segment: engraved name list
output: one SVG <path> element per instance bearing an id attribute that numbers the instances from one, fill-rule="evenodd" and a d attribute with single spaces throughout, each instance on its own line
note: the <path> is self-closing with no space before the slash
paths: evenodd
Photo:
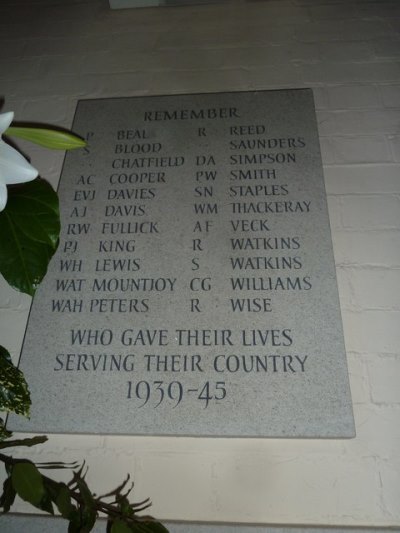
<path id="1" fill-rule="evenodd" d="M 30 422 L 10 416 L 9 427 L 25 431 L 167 435 L 292 437 L 353 437 L 354 429 L 336 279 L 312 94 L 311 90 L 295 90 L 88 100 L 79 102 L 73 128 L 89 141 L 87 149 L 66 155 L 59 189 L 63 228 L 61 242 L 45 280 L 33 301 L 20 364 L 33 392 L 33 412 Z"/>

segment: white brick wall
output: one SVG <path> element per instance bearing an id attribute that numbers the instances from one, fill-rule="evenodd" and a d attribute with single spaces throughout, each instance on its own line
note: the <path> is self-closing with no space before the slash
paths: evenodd
<path id="1" fill-rule="evenodd" d="M 106 0 L 2 0 L 0 7 L 0 96 L 5 99 L 3 110 L 16 110 L 16 119 L 49 122 L 69 127 L 77 99 L 133 95 L 307 87 L 314 88 L 324 165 L 356 423 L 357 437 L 352 440 L 294 440 L 150 438 L 52 435 L 48 444 L 31 452 L 40 460 L 53 459 L 78 460 L 85 457 L 90 467 L 89 478 L 100 493 L 117 484 L 129 470 L 135 477 L 138 499 L 150 495 L 154 501 L 153 513 L 162 518 L 280 524 L 400 526 L 400 65 L 400 1 L 383 0 L 289 0 L 111 11 Z M 30 300 L 14 292 L 0 281 L 0 340 L 17 358 L 22 341 Z M 55 186 L 62 166 L 62 155 L 29 148 L 34 163 Z M 18 510 L 32 510 L 20 503 Z"/>

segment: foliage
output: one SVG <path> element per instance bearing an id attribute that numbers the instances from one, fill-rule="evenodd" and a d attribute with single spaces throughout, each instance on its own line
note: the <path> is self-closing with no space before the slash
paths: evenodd
<path id="1" fill-rule="evenodd" d="M 62 462 L 37 464 L 27 459 L 17 459 L 0 452 L 0 461 L 4 463 L 6 475 L 0 500 L 0 510 L 4 513 L 9 512 L 17 495 L 35 507 L 50 514 L 57 512 L 68 521 L 68 533 L 85 533 L 92 530 L 98 517 L 104 514 L 107 518 L 107 533 L 168 533 L 165 527 L 148 516 L 138 515 L 152 504 L 148 500 L 137 503 L 130 503 L 128 498 L 133 488 L 133 483 L 128 487 L 129 477 L 119 486 L 111 492 L 102 496 L 97 496 L 90 491 L 85 479 L 87 472 L 85 465 L 67 464 Z M 32 296 L 46 273 L 49 261 L 58 247 L 60 227 L 57 193 L 43 180 L 37 179 L 31 182 L 10 186 L 8 190 L 8 201 L 0 216 L 0 272 L 12 287 Z M 28 417 L 31 403 L 28 386 L 22 373 L 13 363 L 7 350 L 0 345 L 0 411 L 10 412 Z M 71 149 L 84 146 L 84 141 L 68 132 L 30 127 L 9 127 L 5 134 L 19 137 L 53 149 Z M 41 436 L 24 439 L 11 439 L 12 435 L 5 427 L 0 417 L 0 450 L 18 447 L 30 447 L 46 442 L 47 437 Z M 43 474 L 42 469 L 66 469 L 72 470 L 72 480 L 68 483 L 58 482 Z"/>
<path id="2" fill-rule="evenodd" d="M 2 236 L 0 243 L 0 272 L 11 286 L 20 291 L 33 296 L 36 289 L 46 273 L 48 263 L 57 249 L 60 226 L 57 195 L 49 184 L 43 180 L 38 179 L 21 185 L 10 186 L 7 206 L 0 214 L 0 232 Z"/>
<path id="3" fill-rule="evenodd" d="M 129 477 L 119 486 L 111 492 L 99 497 L 92 494 L 85 480 L 87 470 L 83 464 L 79 469 L 74 465 L 67 465 L 63 463 L 51 463 L 37 464 L 25 459 L 15 459 L 0 453 L 0 459 L 5 463 L 7 475 L 3 485 L 3 493 L 0 499 L 0 506 L 5 513 L 9 511 L 17 495 L 35 507 L 53 515 L 57 510 L 68 523 L 68 533 L 85 533 L 91 531 L 100 514 L 107 515 L 107 531 L 114 533 L 168 533 L 166 528 L 148 516 L 139 516 L 138 513 L 143 511 L 151 505 L 149 500 L 137 503 L 129 503 L 128 497 L 133 487 L 133 483 L 128 489 Z M 41 473 L 42 468 L 53 469 L 75 467 L 72 478 L 69 483 L 58 482 Z M 24 441 L 19 441 L 19 445 L 24 445 Z"/>
<path id="4" fill-rule="evenodd" d="M 13 365 L 9 352 L 4 347 L 0 346 L 0 410 L 7 412 L 13 412 L 25 416 L 29 416 L 29 411 L 31 403 L 28 387 L 22 372 Z M 0 417 L 0 441 L 12 435 L 5 429 L 3 420 Z"/>

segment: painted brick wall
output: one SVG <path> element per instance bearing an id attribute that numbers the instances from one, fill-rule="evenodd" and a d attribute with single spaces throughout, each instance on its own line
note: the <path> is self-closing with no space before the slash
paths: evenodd
<path id="1" fill-rule="evenodd" d="M 153 513 L 163 519 L 228 521 L 279 524 L 400 526 L 400 68 L 400 2 L 387 0 L 277 0 L 170 8 L 110 11 L 106 0 L 2 0 L 0 7 L 0 96 L 5 99 L 3 111 L 14 110 L 18 120 L 44 121 L 70 127 L 78 98 L 85 98 L 174 93 L 312 87 L 315 95 L 356 423 L 357 437 L 352 440 L 292 440 L 149 438 L 53 435 L 46 446 L 31 451 L 38 460 L 86 458 L 90 467 L 89 480 L 102 493 L 115 485 L 130 471 L 136 480 L 137 499 L 150 495 L 154 501 Z M 0 281 L 0 341 L 18 358 L 30 302 Z M 56 186 L 64 155 L 28 148 L 35 166 Z M 17 510 L 31 509 L 20 503 Z"/>

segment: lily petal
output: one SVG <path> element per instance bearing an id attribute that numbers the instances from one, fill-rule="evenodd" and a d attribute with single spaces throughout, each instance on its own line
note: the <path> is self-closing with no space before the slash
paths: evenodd
<path id="1" fill-rule="evenodd" d="M 38 171 L 28 163 L 28 161 L 17 151 L 2 141 L 0 141 L 0 181 L 4 184 L 13 184 L 26 182 L 35 179 L 38 175 Z"/>
<path id="2" fill-rule="evenodd" d="M 0 114 L 0 135 L 2 135 L 8 128 L 12 122 L 14 117 L 14 113 L 12 112 L 5 112 L 7 113 Z"/>
<path id="3" fill-rule="evenodd" d="M 8 196 L 7 190 L 7 186 L 4 184 L 0 182 L 0 211 L 1 211 L 5 208 L 7 201 L 7 194 Z"/>

